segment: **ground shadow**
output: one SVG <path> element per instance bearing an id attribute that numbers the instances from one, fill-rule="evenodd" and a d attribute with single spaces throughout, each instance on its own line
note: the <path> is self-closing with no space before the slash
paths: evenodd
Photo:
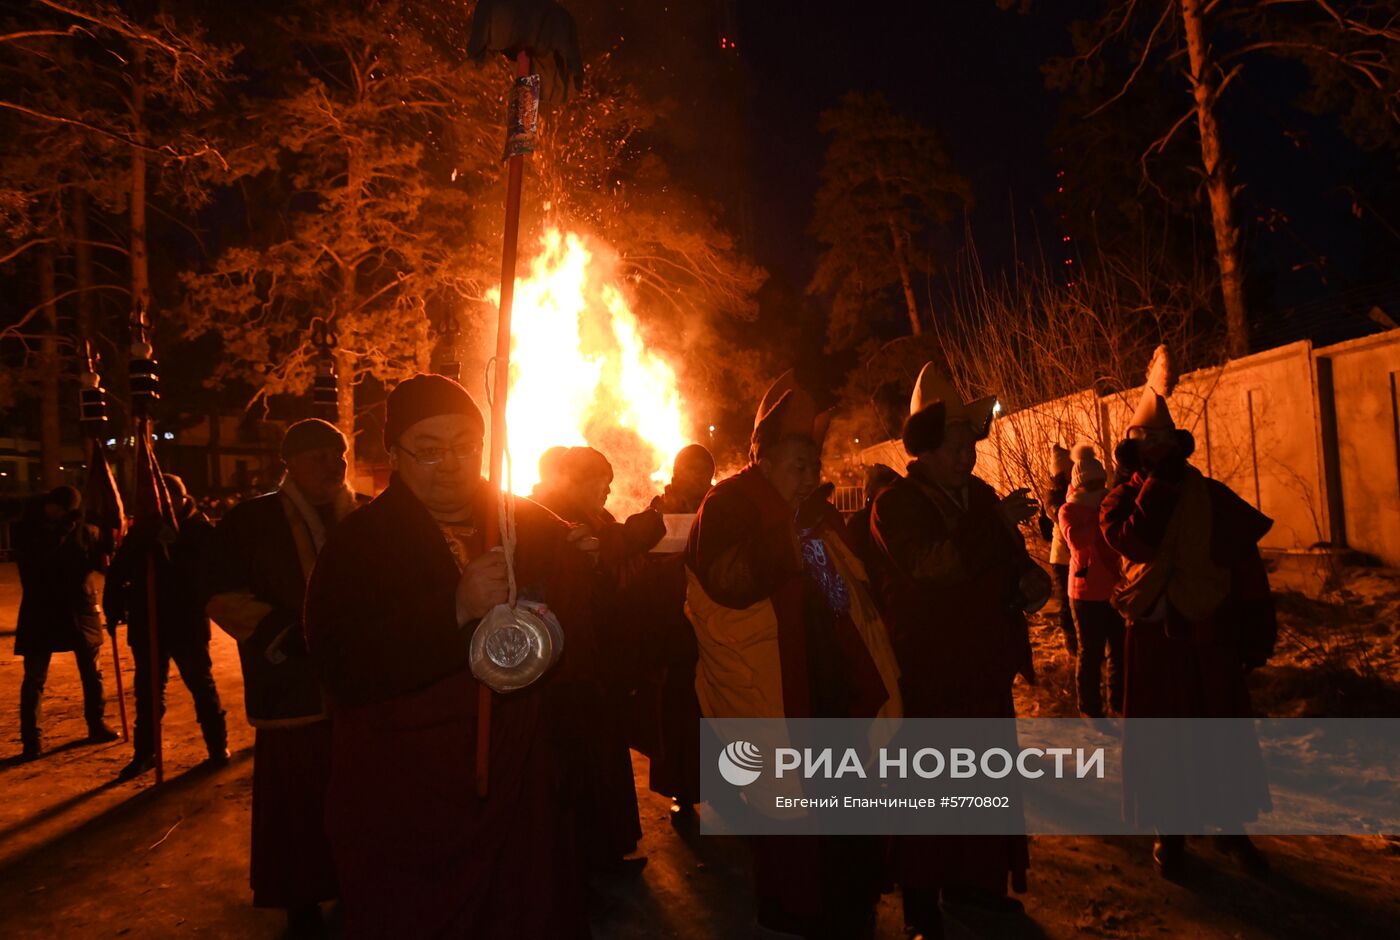
<path id="1" fill-rule="evenodd" d="M 119 826 L 163 800 L 181 795 L 197 787 L 206 785 L 211 778 L 222 774 L 252 758 L 252 748 L 245 748 L 231 754 L 230 764 L 222 768 L 214 768 L 198 765 L 176 776 L 168 776 L 160 786 L 154 785 L 153 771 L 137 779 L 146 784 L 140 791 L 51 840 L 39 841 L 0 866 L 0 884 L 29 867 L 35 858 L 53 852 L 62 852 L 72 846 L 78 846 L 107 829 Z M 95 787 L 68 798 L 0 831 L 0 841 L 21 833 L 103 792 L 127 783 L 113 777 Z"/>

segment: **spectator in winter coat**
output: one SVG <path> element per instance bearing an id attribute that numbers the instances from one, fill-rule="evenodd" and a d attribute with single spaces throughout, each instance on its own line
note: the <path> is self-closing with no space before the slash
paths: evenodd
<path id="1" fill-rule="evenodd" d="M 41 754 L 41 701 L 53 652 L 74 652 L 82 684 L 89 741 L 96 743 L 114 740 L 117 735 L 105 724 L 102 679 L 97 657 L 102 644 L 102 627 L 93 575 L 103 567 L 104 558 L 96 542 L 96 532 L 80 522 L 81 494 L 71 486 L 59 486 L 28 507 L 14 527 L 14 544 L 22 590 L 14 652 L 24 660 L 20 707 L 22 758 L 31 761 Z"/>
<path id="2" fill-rule="evenodd" d="M 1058 617 L 1065 648 L 1073 657 L 1077 655 L 1078 642 L 1072 610 L 1071 597 L 1068 590 L 1070 570 L 1070 553 L 1057 520 L 1060 508 L 1065 504 L 1069 489 L 1072 463 L 1070 451 L 1057 443 L 1052 446 L 1052 466 L 1054 471 L 1046 491 L 1042 513 L 1042 536 L 1048 529 L 1049 560 L 1053 574 L 1060 607 Z"/>
<path id="3" fill-rule="evenodd" d="M 1100 507 L 1106 494 L 1106 471 L 1095 456 L 1091 445 L 1079 445 L 1073 449 L 1073 466 L 1068 497 L 1059 512 L 1059 528 L 1070 553 L 1068 593 L 1079 641 L 1076 674 L 1077 700 L 1080 713 L 1091 718 L 1103 717 L 1102 668 L 1107 647 L 1109 704 L 1114 712 L 1121 714 L 1123 703 L 1123 664 L 1125 625 L 1109 600 L 1121 576 L 1121 559 L 1105 540 L 1099 522 Z"/>

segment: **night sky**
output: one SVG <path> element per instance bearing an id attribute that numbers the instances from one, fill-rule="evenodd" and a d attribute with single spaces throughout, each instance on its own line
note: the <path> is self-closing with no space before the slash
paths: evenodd
<path id="1" fill-rule="evenodd" d="M 753 92 L 751 116 L 757 251 L 766 262 L 805 283 L 817 245 L 804 235 L 826 143 L 817 130 L 818 115 L 847 91 L 879 91 L 900 111 L 939 131 L 956 167 L 972 181 L 976 202 L 970 218 L 981 255 L 997 264 L 1010 260 L 1012 220 L 1024 227 L 1034 212 L 1046 225 L 1054 223 L 1043 203 L 1054 190 L 1054 173 L 1045 142 L 1055 120 L 1055 96 L 1045 89 L 1039 66 L 1048 57 L 1068 50 L 1069 42 L 1062 18 L 1002 12 L 991 0 L 948 0 L 871 5 L 797 0 L 738 3 L 742 55 L 751 76 Z"/>
<path id="2" fill-rule="evenodd" d="M 1060 96 L 1047 88 L 1042 68 L 1047 59 L 1071 52 L 1070 23 L 1103 7 L 1088 0 L 1033 4 L 1029 14 L 1001 10 L 993 0 L 912 0 L 866 6 L 822 0 L 722 0 L 591 4 L 583 0 L 578 8 L 586 25 L 600 15 L 609 25 L 584 39 L 609 44 L 621 36 L 620 54 L 646 66 L 685 105 L 672 120 L 670 158 L 680 177 L 729 207 L 727 221 L 754 255 L 790 291 L 801 292 L 810 277 L 820 246 L 806 234 L 826 141 L 817 130 L 818 115 L 850 90 L 882 92 L 899 110 L 937 130 L 959 171 L 971 180 L 976 203 L 966 220 L 983 267 L 992 274 L 1057 254 L 1064 229 L 1053 206 L 1057 167 L 1049 140 L 1059 118 Z M 1273 342 L 1311 335 L 1341 339 L 1356 323 L 1336 332 L 1319 323 L 1351 300 L 1400 306 L 1400 205 L 1393 154 L 1360 152 L 1342 138 L 1333 119 L 1305 114 L 1292 103 L 1307 86 L 1301 68 L 1255 60 L 1231 89 L 1223 107 L 1227 147 L 1238 168 L 1239 210 L 1255 297 L 1280 329 Z M 934 235 L 945 270 L 956 267 L 970 246 L 960 220 Z M 1197 145 L 1193 125 L 1181 132 L 1186 160 Z M 1132 186 L 1141 180 L 1135 157 L 1122 166 Z M 1190 104 L 1184 82 L 1165 91 Z M 1351 186 L 1367 199 L 1358 219 Z M 1199 235 L 1210 249 L 1209 223 L 1203 215 Z M 947 286 L 945 278 L 935 278 L 934 293 Z"/>

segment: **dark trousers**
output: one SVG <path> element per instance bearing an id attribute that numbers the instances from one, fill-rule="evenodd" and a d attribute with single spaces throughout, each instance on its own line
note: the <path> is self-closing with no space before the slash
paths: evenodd
<path id="1" fill-rule="evenodd" d="M 1114 712 L 1122 715 L 1124 690 L 1124 659 L 1125 625 L 1121 617 L 1108 601 L 1073 600 L 1072 606 L 1079 637 L 1079 645 L 1076 677 L 1079 710 L 1087 715 L 1102 716 L 1104 712 L 1102 693 L 1102 669 L 1107 648 L 1108 668 L 1109 703 Z"/>
<path id="2" fill-rule="evenodd" d="M 161 652 L 157 656 L 160 715 L 165 713 L 165 688 L 168 680 L 170 663 L 174 661 L 183 682 L 193 698 L 196 715 L 210 755 L 223 754 L 227 741 L 225 716 L 212 674 L 212 663 L 207 644 L 193 643 Z M 134 687 L 136 703 L 136 713 L 133 740 L 135 756 L 141 759 L 154 754 L 154 722 L 152 706 L 151 657 L 148 648 L 133 646 L 132 653 L 135 665 Z"/>
<path id="3" fill-rule="evenodd" d="M 1068 591 L 1069 573 L 1069 565 L 1052 565 L 1057 593 L 1060 604 L 1059 620 L 1066 650 L 1072 655 L 1076 655 L 1078 647 L 1078 640 L 1075 621 L 1071 608 L 1072 604 Z"/>
<path id="4" fill-rule="evenodd" d="M 42 709 L 41 704 L 52 653 L 40 653 L 23 656 L 24 669 L 21 687 L 20 713 L 22 742 L 26 747 L 39 745 L 41 736 L 40 726 Z M 84 713 L 90 734 L 103 727 L 105 706 L 101 672 L 97 659 L 101 646 L 88 648 L 82 647 L 74 651 L 84 694 Z"/>

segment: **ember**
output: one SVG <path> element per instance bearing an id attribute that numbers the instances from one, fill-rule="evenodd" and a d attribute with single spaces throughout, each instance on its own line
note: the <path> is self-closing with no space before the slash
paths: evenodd
<path id="1" fill-rule="evenodd" d="M 551 228 L 541 238 L 540 251 L 516 286 L 508 423 L 512 489 L 526 495 L 539 480 L 538 459 L 550 446 L 594 446 L 606 454 L 616 470 L 611 507 L 624 513 L 642 507 L 666 479 L 672 457 L 686 444 L 686 423 L 674 367 L 646 347 L 637 319 L 620 285 L 610 275 L 610 265 L 578 235 Z M 488 300 L 496 304 L 500 292 L 493 289 Z"/>

